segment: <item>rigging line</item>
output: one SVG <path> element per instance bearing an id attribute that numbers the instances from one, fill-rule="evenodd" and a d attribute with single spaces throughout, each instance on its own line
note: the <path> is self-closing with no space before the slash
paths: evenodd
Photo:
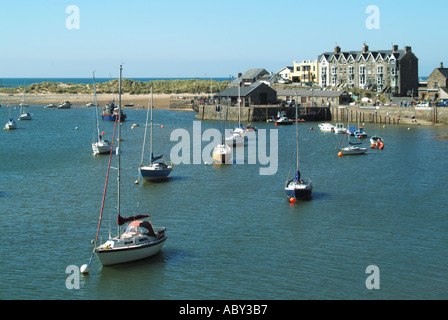
<path id="1" fill-rule="evenodd" d="M 107 172 L 105 186 L 103 194 L 102 203 L 101 207 L 99 220 L 96 238 L 95 243 L 96 245 L 98 238 L 100 229 L 102 218 L 105 201 L 106 194 L 108 183 L 110 168 L 111 161 L 112 157 L 115 138 L 115 135 L 117 123 L 118 116 L 115 122 L 112 142 L 111 151 L 110 151 L 108 167 Z"/>
<path id="2" fill-rule="evenodd" d="M 105 199 L 107 188 L 110 169 L 110 166 L 113 153 L 113 149 L 115 138 L 115 134 L 116 130 L 117 120 L 115 122 L 111 150 L 109 155 L 109 159 L 107 173 L 106 177 L 105 186 L 103 194 L 102 202 L 99 219 L 98 225 L 97 232 L 94 244 L 94 247 L 92 251 L 88 266 L 90 266 L 94 255 L 95 250 L 98 240 L 99 234 L 102 218 L 105 201 Z"/>

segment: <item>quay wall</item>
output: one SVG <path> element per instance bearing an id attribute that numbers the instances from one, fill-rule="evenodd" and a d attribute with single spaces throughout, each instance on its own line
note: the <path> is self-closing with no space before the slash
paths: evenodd
<path id="1" fill-rule="evenodd" d="M 448 124 L 448 107 L 425 108 L 413 107 L 385 106 L 376 107 L 340 106 L 327 106 L 313 107 L 301 106 L 299 109 L 299 119 L 320 122 L 326 121 L 339 122 L 349 122 L 397 124 L 410 122 L 413 114 L 419 124 Z M 265 106 L 259 106 L 241 107 L 241 123 L 264 122 L 277 116 L 278 112 L 285 112 L 288 118 L 295 119 L 295 108 L 273 105 L 267 105 Z M 238 121 L 238 117 L 239 111 L 237 106 L 223 106 L 220 114 L 219 108 L 215 105 L 200 105 L 193 108 L 197 113 L 196 118 L 200 120 L 217 120 L 221 119 L 227 121 Z"/>
<path id="2" fill-rule="evenodd" d="M 412 107 L 385 106 L 377 107 L 357 107 L 353 106 L 345 107 L 331 107 L 332 121 L 335 122 L 348 122 L 346 121 L 354 122 L 369 123 L 380 123 L 397 124 L 411 121 L 413 114 L 418 123 L 433 124 L 448 124 L 448 107 L 432 107 L 426 108 Z"/>
<path id="3" fill-rule="evenodd" d="M 284 112 L 288 118 L 295 119 L 295 107 L 285 107 L 274 105 L 267 105 L 263 106 L 259 106 L 241 107 L 241 123 L 260 122 L 264 122 L 269 119 L 276 118 L 279 112 Z M 220 120 L 220 116 L 223 121 L 238 121 L 239 114 L 239 110 L 238 106 L 222 106 L 221 113 L 217 105 L 200 105 L 193 108 L 197 113 L 196 118 L 202 120 Z M 329 107 L 300 107 L 298 109 L 299 119 L 302 119 L 310 121 L 327 121 L 331 120 L 331 113 Z"/>

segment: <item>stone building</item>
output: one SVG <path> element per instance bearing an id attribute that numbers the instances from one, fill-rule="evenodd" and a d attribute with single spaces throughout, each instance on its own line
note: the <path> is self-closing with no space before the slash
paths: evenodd
<path id="1" fill-rule="evenodd" d="M 246 106 L 247 107 L 253 105 L 261 105 L 276 104 L 277 100 L 277 92 L 268 85 L 264 83 L 260 82 L 256 82 L 249 86 L 230 87 L 216 94 L 216 97 L 220 97 L 222 100 L 229 99 L 231 105 L 238 105 L 238 98 L 240 98 L 242 107 Z"/>
<path id="2" fill-rule="evenodd" d="M 441 63 L 439 68 L 436 68 L 427 79 L 427 95 L 425 98 L 432 100 L 444 99 L 448 99 L 448 68 L 444 68 L 443 63 Z"/>
<path id="3" fill-rule="evenodd" d="M 414 54 L 409 46 L 404 47 L 404 50 L 399 50 L 397 45 L 393 45 L 392 50 L 370 50 L 365 43 L 361 51 L 342 51 L 340 47 L 336 46 L 333 52 L 325 52 L 318 57 L 319 67 L 319 85 L 323 87 L 350 88 L 356 88 L 369 90 L 379 92 L 388 92 L 395 96 L 404 96 L 418 93 L 418 59 Z"/>

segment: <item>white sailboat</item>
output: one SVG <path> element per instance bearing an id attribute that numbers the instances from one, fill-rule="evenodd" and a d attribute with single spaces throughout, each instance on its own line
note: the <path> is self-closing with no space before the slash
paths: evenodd
<path id="1" fill-rule="evenodd" d="M 94 100 L 95 108 L 96 130 L 96 141 L 92 143 L 92 150 L 94 155 L 111 153 L 112 147 L 112 143 L 108 140 L 103 139 L 104 132 L 100 133 L 99 125 L 98 110 L 97 111 L 98 103 L 97 104 L 96 90 L 95 75 L 93 72 L 93 78 Z"/>
<path id="2" fill-rule="evenodd" d="M 103 197 L 96 238 L 94 241 L 94 248 L 89 263 L 82 266 L 80 270 L 83 274 L 89 272 L 94 253 L 97 255 L 102 265 L 105 266 L 135 261 L 149 257 L 159 252 L 162 248 L 167 238 L 165 232 L 167 228 L 154 228 L 149 220 L 149 215 L 138 215 L 126 218 L 121 216 L 120 205 L 121 201 L 120 194 L 120 153 L 121 129 L 119 116 L 114 123 L 116 127 L 118 123 L 118 138 L 117 159 L 118 163 L 117 170 L 117 181 L 118 185 L 117 190 L 118 201 L 117 210 L 117 216 L 118 236 L 113 237 L 109 234 L 109 239 L 104 243 L 98 246 L 98 242 L 106 194 L 106 188 Z M 122 66 L 120 66 L 119 97 L 119 110 L 121 107 L 121 84 Z M 107 186 L 112 155 L 110 152 L 109 162 L 106 179 L 106 187 Z M 121 232 L 120 227 L 124 225 L 128 223 L 123 232 Z"/>
<path id="3" fill-rule="evenodd" d="M 361 144 L 361 142 L 355 143 L 350 142 L 350 136 L 351 136 L 348 131 L 346 134 L 344 134 L 341 138 L 340 147 L 338 148 L 339 152 L 338 154 L 339 156 L 346 155 L 359 155 L 364 154 L 366 153 L 368 149 L 363 147 L 356 146 Z M 343 142 L 345 139 L 345 137 L 348 137 L 348 146 L 343 147 Z M 348 119 L 348 123 L 347 127 L 349 127 L 349 121 Z"/>
<path id="4" fill-rule="evenodd" d="M 288 198 L 293 202 L 297 199 L 302 200 L 310 199 L 312 196 L 312 190 L 313 188 L 311 180 L 308 178 L 302 177 L 299 168 L 299 145 L 298 122 L 298 118 L 297 101 L 296 104 L 296 163 L 296 172 L 294 177 L 286 181 L 285 187 L 285 191 Z"/>
<path id="5" fill-rule="evenodd" d="M 8 103 L 10 104 L 6 107 L 9 109 L 9 119 L 7 123 L 5 124 L 4 129 L 5 130 L 13 130 L 17 129 L 17 123 L 13 120 L 12 115 L 11 107 L 11 103 Z M 9 94 L 10 100 L 11 98 L 11 91 Z"/>
<path id="6" fill-rule="evenodd" d="M 232 164 L 233 152 L 229 145 L 225 142 L 225 139 L 222 133 L 222 124 L 221 113 L 222 107 L 220 104 L 220 112 L 221 140 L 221 144 L 219 144 L 213 149 L 212 156 L 215 164 Z"/>
<path id="7" fill-rule="evenodd" d="M 239 146 L 244 146 L 245 140 L 245 129 L 243 129 L 241 122 L 241 107 L 240 90 L 240 86 L 238 86 L 238 103 L 239 107 L 238 122 L 238 126 L 232 130 L 232 131 L 229 136 L 226 136 L 225 141 L 225 143 L 229 145 L 233 145 L 234 147 Z"/>
<path id="8" fill-rule="evenodd" d="M 150 100 L 150 108 L 148 108 L 143 144 L 142 151 L 142 156 L 140 166 L 138 169 L 141 177 L 147 181 L 151 181 L 164 179 L 168 177 L 172 171 L 174 165 L 167 165 L 163 160 L 163 155 L 154 156 L 153 151 L 153 118 L 152 114 L 153 104 L 153 95 L 151 87 Z M 148 114 L 150 111 L 150 165 L 143 165 L 146 140 L 148 123 Z"/>
<path id="9" fill-rule="evenodd" d="M 32 119 L 32 115 L 28 112 L 26 112 L 24 111 L 24 107 L 28 107 L 29 105 L 25 103 L 26 87 L 26 82 L 24 86 L 24 91 L 22 103 L 19 104 L 21 110 L 20 115 L 18 119 L 19 120 L 30 120 Z"/>

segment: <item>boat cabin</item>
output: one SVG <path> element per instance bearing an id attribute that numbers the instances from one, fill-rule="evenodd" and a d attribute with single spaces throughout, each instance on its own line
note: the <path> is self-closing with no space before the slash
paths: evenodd
<path id="1" fill-rule="evenodd" d="M 130 223 L 126 228 L 124 232 L 127 233 L 137 233 L 154 237 L 158 238 L 157 237 L 155 233 L 152 225 L 151 222 L 147 221 L 142 221 L 138 220 Z"/>

